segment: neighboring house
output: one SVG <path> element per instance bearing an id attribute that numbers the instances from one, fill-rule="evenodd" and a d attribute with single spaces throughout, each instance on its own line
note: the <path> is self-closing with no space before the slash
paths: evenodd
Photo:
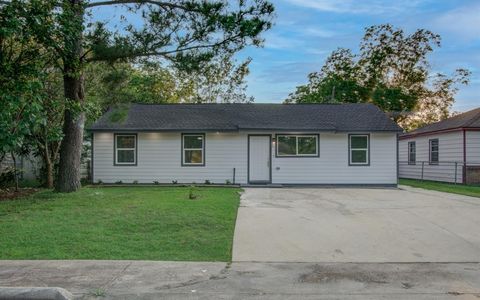
<path id="1" fill-rule="evenodd" d="M 401 178 L 411 178 L 460 183 L 480 183 L 480 108 L 478 108 L 418 129 L 400 136 L 399 149 L 399 166 Z"/>
<path id="2" fill-rule="evenodd" d="M 397 185 L 397 136 L 401 129 L 378 108 L 370 104 L 178 104 L 163 105 L 132 104 L 124 121 L 117 123 L 111 121 L 114 113 L 111 109 L 89 129 L 93 135 L 93 181 L 108 183 L 123 182 L 158 183 L 203 183 L 207 181 L 215 183 L 258 184 L 325 184 Z"/>

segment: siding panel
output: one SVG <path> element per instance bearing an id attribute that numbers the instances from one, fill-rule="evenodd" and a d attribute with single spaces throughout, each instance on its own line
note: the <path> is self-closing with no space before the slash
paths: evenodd
<path id="1" fill-rule="evenodd" d="M 94 133 L 94 182 L 101 180 L 106 183 L 112 183 L 121 180 L 125 183 L 130 183 L 137 179 L 140 183 L 151 183 L 156 180 L 162 183 L 171 183 L 173 179 L 181 183 L 202 183 L 208 180 L 214 183 L 225 183 L 226 180 L 233 181 L 233 168 L 236 168 L 236 183 L 247 184 L 247 151 L 248 135 L 245 131 L 238 133 L 207 133 L 205 141 L 205 167 L 181 166 L 181 133 L 138 133 L 138 166 L 113 166 L 113 133 Z M 309 184 L 396 184 L 397 180 L 396 171 L 396 133 L 374 133 L 370 135 L 370 166 L 348 166 L 348 134 L 320 133 L 320 156 L 309 158 L 275 158 L 275 148 L 272 149 L 272 183 Z M 273 138 L 276 133 L 271 133 Z M 263 132 L 254 132 L 258 134 Z"/>
<path id="2" fill-rule="evenodd" d="M 452 182 L 462 183 L 463 168 L 463 134 L 460 130 L 455 132 L 442 133 L 416 137 L 400 140 L 399 145 L 399 178 L 405 178 L 422 179 L 422 161 L 424 162 L 423 173 L 423 179 L 428 180 Z M 431 165 L 428 163 L 429 159 L 429 139 L 439 139 L 439 165 Z M 413 141 L 416 143 L 416 165 L 408 165 L 408 143 Z"/>

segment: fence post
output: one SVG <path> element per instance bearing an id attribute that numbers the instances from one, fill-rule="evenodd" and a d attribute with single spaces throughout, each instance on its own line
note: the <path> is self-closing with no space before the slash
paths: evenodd
<path id="1" fill-rule="evenodd" d="M 455 185 L 457 182 L 457 166 L 458 162 L 455 162 Z"/>
<path id="2" fill-rule="evenodd" d="M 421 177 L 421 180 L 423 180 L 424 176 L 424 163 L 426 162 L 422 161 Z"/>

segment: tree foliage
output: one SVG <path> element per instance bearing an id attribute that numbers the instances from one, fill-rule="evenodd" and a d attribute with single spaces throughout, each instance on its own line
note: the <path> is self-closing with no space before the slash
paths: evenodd
<path id="1" fill-rule="evenodd" d="M 55 58 L 51 65 L 62 71 L 65 106 L 63 121 L 63 139 L 60 150 L 59 174 L 56 189 L 67 192 L 74 191 L 80 187 L 80 162 L 86 106 L 84 84 L 85 70 L 89 62 L 106 62 L 110 63 L 148 61 L 153 59 L 165 66 L 170 66 L 181 72 L 200 72 L 210 62 L 223 57 L 227 57 L 249 45 L 260 45 L 262 41 L 261 33 L 272 26 L 273 5 L 266 0 L 210 1 L 178 0 L 167 1 L 155 0 L 116 0 L 96 1 L 74 0 L 14 0 L 0 3 L 1 9 L 10 10 L 10 14 L 4 14 L 4 22 L 21 22 L 23 27 L 27 28 L 30 40 Z M 91 8 L 121 6 L 128 10 L 128 14 L 141 19 L 140 23 L 129 20 L 126 14 L 121 16 L 117 28 L 113 29 L 103 22 L 91 22 L 93 13 Z M 156 88 L 161 80 L 167 74 L 147 73 L 131 80 L 131 85 L 139 87 L 145 86 Z M 28 92 L 29 87 L 17 85 L 22 96 Z M 11 111 L 22 111 L 15 108 Z"/>
<path id="2" fill-rule="evenodd" d="M 395 28 L 389 24 L 368 27 L 360 44 L 360 50 L 358 54 L 353 54 L 352 50 L 340 48 L 334 51 L 327 59 L 321 70 L 310 74 L 308 84 L 297 87 L 296 91 L 290 95 L 286 102 L 307 103 L 341 103 L 364 102 L 373 103 L 392 115 L 394 119 L 406 127 L 411 128 L 426 122 L 436 121 L 448 116 L 448 112 L 454 101 L 454 96 L 457 90 L 457 84 L 464 84 L 468 82 L 469 71 L 459 68 L 451 77 L 443 74 L 432 74 L 427 55 L 432 52 L 434 48 L 440 46 L 440 36 L 428 30 L 420 29 L 411 34 L 407 34 L 401 29 Z"/>

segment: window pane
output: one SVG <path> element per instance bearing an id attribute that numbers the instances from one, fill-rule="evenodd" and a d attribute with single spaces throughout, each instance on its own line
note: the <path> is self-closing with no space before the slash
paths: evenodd
<path id="1" fill-rule="evenodd" d="M 431 155 L 431 162 L 438 162 L 439 158 L 438 152 L 432 152 Z"/>
<path id="2" fill-rule="evenodd" d="M 193 135 L 191 136 L 184 136 L 184 148 L 188 148 L 192 149 L 192 148 L 196 149 L 200 149 L 203 148 L 203 136 L 201 135 L 197 135 L 193 136 Z"/>
<path id="3" fill-rule="evenodd" d="M 120 163 L 134 163 L 135 161 L 135 151 L 133 150 L 117 150 L 117 156 L 118 154 L 117 162 Z"/>
<path id="4" fill-rule="evenodd" d="M 316 137 L 298 137 L 298 154 L 309 154 L 313 155 L 317 153 L 317 146 Z"/>
<path id="5" fill-rule="evenodd" d="M 135 136 L 117 136 L 117 148 L 135 148 Z"/>
<path id="6" fill-rule="evenodd" d="M 364 149 L 368 147 L 368 137 L 366 136 L 351 136 L 351 147 L 352 149 L 356 149 L 361 148 L 359 149 Z"/>
<path id="7" fill-rule="evenodd" d="M 432 140 L 431 143 L 431 151 L 438 151 L 438 140 Z"/>
<path id="8" fill-rule="evenodd" d="M 185 159 L 185 163 L 188 164 L 202 164 L 203 162 L 202 150 L 186 150 L 184 151 Z"/>
<path id="9" fill-rule="evenodd" d="M 278 142 L 277 140 L 278 146 L 278 155 L 296 155 L 296 137 L 294 136 L 278 136 Z"/>
<path id="10" fill-rule="evenodd" d="M 351 162 L 354 163 L 367 163 L 367 151 L 365 150 L 352 150 L 351 153 Z"/>

